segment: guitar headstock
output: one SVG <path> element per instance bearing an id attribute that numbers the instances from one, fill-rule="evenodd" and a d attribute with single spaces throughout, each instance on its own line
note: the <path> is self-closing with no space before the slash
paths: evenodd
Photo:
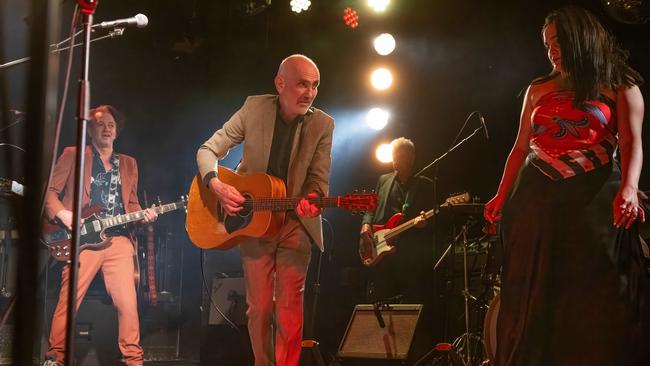
<path id="1" fill-rule="evenodd" d="M 376 193 L 355 193 L 353 194 L 348 194 L 339 196 L 338 203 L 338 207 L 347 209 L 354 212 L 363 212 L 372 211 L 376 210 L 378 198 Z"/>
<path id="2" fill-rule="evenodd" d="M 463 192 L 461 193 L 455 194 L 448 197 L 445 201 L 442 206 L 450 206 L 467 203 L 471 202 L 471 197 L 469 193 L 470 192 Z"/>

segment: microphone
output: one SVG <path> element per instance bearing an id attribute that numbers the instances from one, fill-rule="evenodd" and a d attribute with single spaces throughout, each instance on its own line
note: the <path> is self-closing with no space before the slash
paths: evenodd
<path id="1" fill-rule="evenodd" d="M 482 114 L 479 114 L 480 121 L 483 128 L 486 139 L 487 140 L 489 140 L 489 136 L 487 126 L 484 118 Z"/>
<path id="2" fill-rule="evenodd" d="M 135 26 L 139 28 L 143 28 L 147 26 L 148 22 L 148 19 L 146 15 L 140 13 L 132 17 L 114 20 L 112 21 L 106 21 L 93 25 L 93 28 L 113 28 L 125 26 Z"/>
<path id="3" fill-rule="evenodd" d="M 380 302 L 377 302 L 373 304 L 373 308 L 374 314 L 380 327 L 381 328 L 385 328 L 385 323 L 382 316 L 380 309 Z"/>

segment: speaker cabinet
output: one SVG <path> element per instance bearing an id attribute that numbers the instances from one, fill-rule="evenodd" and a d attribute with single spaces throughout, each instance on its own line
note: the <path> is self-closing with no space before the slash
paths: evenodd
<path id="1" fill-rule="evenodd" d="M 246 311 L 247 306 L 246 301 L 244 277 L 231 277 L 229 278 L 214 278 L 212 282 L 210 309 L 208 323 L 210 325 L 223 325 L 228 324 L 224 318 L 215 307 L 215 306 L 236 325 L 243 325 L 247 324 Z"/>
<path id="2" fill-rule="evenodd" d="M 361 358 L 407 360 L 415 331 L 422 310 L 423 304 L 392 304 L 383 306 L 379 308 L 380 318 L 371 304 L 358 304 L 355 308 L 339 347 L 338 356 L 342 358 Z M 384 323 L 384 327 L 380 327 L 380 322 Z"/>

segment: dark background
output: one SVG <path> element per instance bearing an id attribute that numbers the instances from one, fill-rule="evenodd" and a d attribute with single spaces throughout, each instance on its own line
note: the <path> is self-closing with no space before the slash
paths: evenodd
<path id="1" fill-rule="evenodd" d="M 393 1 L 386 13 L 378 15 L 371 12 L 362 0 L 315 0 L 307 13 L 292 14 L 287 0 L 274 0 L 269 8 L 253 16 L 244 15 L 240 0 L 144 0 L 136 1 L 101 1 L 96 13 L 96 21 L 110 20 L 145 13 L 150 21 L 145 29 L 127 28 L 124 36 L 93 43 L 91 51 L 91 104 L 113 104 L 127 116 L 127 127 L 116 143 L 116 150 L 132 155 L 139 161 L 141 201 L 144 193 L 168 202 L 185 193 L 196 171 L 195 151 L 240 106 L 247 95 L 275 92 L 272 80 L 280 61 L 291 53 L 304 53 L 319 65 L 322 82 L 314 105 L 336 118 L 330 194 L 343 194 L 356 189 L 373 189 L 378 176 L 392 169 L 373 158 L 376 145 L 400 136 L 411 138 L 417 146 L 417 167 L 422 167 L 449 148 L 468 114 L 477 109 L 483 113 L 490 131 L 490 141 L 477 135 L 441 163 L 438 172 L 438 201 L 455 192 L 467 190 L 484 202 L 495 193 L 508 152 L 516 134 L 523 90 L 533 78 L 551 71 L 540 37 L 544 15 L 568 1 Z M 363 273 L 356 255 L 359 219 L 344 212 L 330 211 L 325 214 L 333 230 L 323 258 L 322 285 L 316 331 L 328 352 L 334 352 L 354 304 L 363 300 Z M 595 12 L 631 53 L 630 64 L 650 79 L 650 25 L 625 25 L 612 17 L 599 1 L 573 1 Z M 27 5 L 20 0 L 7 0 L 2 3 L 3 35 L 2 63 L 27 55 L 27 42 L 30 29 Z M 3 109 L 25 110 L 26 63 L 0 72 Z M 175 228 L 175 243 L 186 252 L 188 276 L 197 282 L 187 290 L 200 298 L 199 252 L 188 241 L 182 229 L 182 215 L 175 215 L 164 224 Z M 74 144 L 75 92 L 79 61 L 76 57 L 58 154 L 63 147 Z M 22 152 L 0 145 L 0 176 L 21 181 Z M 384 65 L 393 70 L 395 81 L 392 89 L 382 92 L 373 91 L 368 81 L 373 66 Z M 378 132 L 365 126 L 365 111 L 376 105 L 384 106 L 392 112 L 388 127 Z M 216 271 L 237 271 L 237 255 L 210 252 L 210 265 L 205 274 L 209 281 Z M 397 40 L 397 50 L 387 57 L 378 56 L 372 48 L 371 39 L 383 32 L 391 32 Z M 30 133 L 21 123 L 0 132 L 0 141 L 29 147 Z M 360 27 L 353 29 L 346 27 L 341 18 L 345 6 L 358 10 Z M 75 1 L 62 1 L 62 38 L 66 37 Z M 234 166 L 239 159 L 240 150 L 233 151 L 224 164 Z M 650 187 L 648 170 L 644 169 L 640 183 L 641 189 Z M 465 135 L 478 125 L 477 119 L 471 119 Z M 646 97 L 649 93 L 647 84 L 640 88 Z M 11 121 L 3 120 L 0 130 Z"/>

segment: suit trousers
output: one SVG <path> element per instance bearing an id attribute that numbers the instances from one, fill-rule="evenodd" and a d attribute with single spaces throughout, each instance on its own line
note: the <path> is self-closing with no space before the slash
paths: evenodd
<path id="1" fill-rule="evenodd" d="M 295 218 L 288 214 L 283 225 L 277 234 L 271 238 L 257 239 L 248 239 L 240 244 L 240 249 L 245 278 L 247 301 L 248 330 L 255 359 L 255 366 L 297 366 L 299 361 L 302 341 L 303 301 L 306 275 L 311 256 L 311 240 L 300 222 Z"/>
<path id="2" fill-rule="evenodd" d="M 139 343 L 140 339 L 136 292 L 134 278 L 134 246 L 129 238 L 122 236 L 112 237 L 110 246 L 101 250 L 85 250 L 80 253 L 79 258 L 77 297 L 76 305 L 78 309 L 93 279 L 100 269 L 104 278 L 105 286 L 117 310 L 119 327 L 118 334 L 118 346 L 128 366 L 143 365 L 143 351 Z M 67 319 L 69 269 L 67 265 L 62 272 L 62 284 L 57 305 L 53 316 L 49 340 L 50 347 L 47 353 L 48 357 L 54 357 L 63 364 L 65 357 L 66 319 Z"/>

